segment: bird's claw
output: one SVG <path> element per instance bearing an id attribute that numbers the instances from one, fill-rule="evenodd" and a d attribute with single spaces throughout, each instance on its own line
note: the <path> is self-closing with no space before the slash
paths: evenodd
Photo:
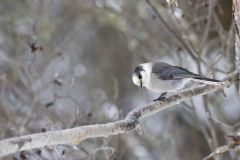
<path id="1" fill-rule="evenodd" d="M 162 101 L 167 97 L 158 97 L 158 98 L 153 100 L 153 102 L 158 101 Z"/>
<path id="2" fill-rule="evenodd" d="M 153 100 L 154 102 L 157 101 L 161 101 L 165 99 L 166 97 L 167 92 L 165 92 L 161 94 L 158 98 Z"/>

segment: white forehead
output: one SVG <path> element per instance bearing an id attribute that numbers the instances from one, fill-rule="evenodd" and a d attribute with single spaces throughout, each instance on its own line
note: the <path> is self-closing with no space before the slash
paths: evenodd
<path id="1" fill-rule="evenodd" d="M 150 75 L 152 71 L 152 63 L 145 63 L 141 64 L 141 65 L 147 74 L 148 75 Z"/>

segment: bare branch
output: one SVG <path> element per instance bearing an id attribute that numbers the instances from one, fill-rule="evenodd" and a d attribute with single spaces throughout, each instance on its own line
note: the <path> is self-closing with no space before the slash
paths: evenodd
<path id="1" fill-rule="evenodd" d="M 207 40 L 207 39 L 209 35 L 211 25 L 212 21 L 212 14 L 217 1 L 209 1 L 208 9 L 207 22 L 206 26 L 204 30 L 203 36 L 200 44 L 200 48 L 201 48 L 203 49 L 205 44 L 208 43 Z"/>
<path id="2" fill-rule="evenodd" d="M 225 145 L 218 148 L 213 152 L 202 160 L 209 160 L 213 158 L 215 156 L 219 154 L 225 153 L 226 152 L 232 149 L 234 149 L 236 148 L 236 146 L 233 148 L 234 147 L 230 144 L 231 145 Z"/>
<path id="3" fill-rule="evenodd" d="M 230 135 L 228 135 L 227 138 L 231 139 L 232 142 L 230 144 L 219 147 L 213 152 L 203 159 L 204 160 L 208 160 L 213 158 L 214 156 L 225 153 L 225 152 L 235 149 L 239 149 L 240 141 L 240 136 Z"/>
<path id="4" fill-rule="evenodd" d="M 82 141 L 86 139 L 100 137 L 105 137 L 118 134 L 123 133 L 139 128 L 138 120 L 146 117 L 168 108 L 185 100 L 197 96 L 204 95 L 210 92 L 221 90 L 225 87 L 228 87 L 233 81 L 237 80 L 237 72 L 234 72 L 227 77 L 220 85 L 202 85 L 197 87 L 184 90 L 173 95 L 167 98 L 162 101 L 154 102 L 142 107 L 137 108 L 128 113 L 125 120 L 122 120 L 105 124 L 98 124 L 78 127 L 70 129 L 56 131 L 52 131 L 41 133 L 32 134 L 18 137 L 11 138 L 0 141 L 0 157 L 1 157 L 20 151 L 43 147 L 46 146 L 62 144 L 78 144 Z"/>

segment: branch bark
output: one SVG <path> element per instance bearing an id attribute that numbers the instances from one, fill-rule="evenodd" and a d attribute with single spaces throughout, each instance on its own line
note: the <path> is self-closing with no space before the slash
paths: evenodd
<path id="1" fill-rule="evenodd" d="M 125 133 L 135 129 L 139 128 L 138 120 L 149 116 L 163 110 L 168 108 L 185 100 L 193 97 L 203 95 L 214 91 L 221 90 L 228 86 L 237 80 L 237 72 L 234 72 L 227 77 L 220 85 L 201 85 L 197 87 L 184 90 L 173 95 L 167 98 L 162 101 L 154 102 L 142 107 L 139 107 L 129 112 L 125 119 L 126 120 L 122 120 L 105 124 L 98 124 L 78 127 L 70 129 L 56 131 L 52 131 L 41 133 L 32 134 L 23 136 L 6 139 L 0 141 L 0 157 L 6 156 L 14 153 L 20 151 L 28 150 L 41 147 L 53 145 L 64 144 L 78 144 L 82 141 L 91 138 L 102 137 L 106 137 L 112 135 L 116 135 L 121 133 Z"/>

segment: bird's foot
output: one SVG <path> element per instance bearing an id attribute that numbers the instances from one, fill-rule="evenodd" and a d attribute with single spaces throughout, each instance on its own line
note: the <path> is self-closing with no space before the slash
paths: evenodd
<path id="1" fill-rule="evenodd" d="M 161 101 L 165 99 L 167 97 L 158 97 L 158 98 L 153 100 L 154 102 L 157 101 Z"/>
<path id="2" fill-rule="evenodd" d="M 165 92 L 161 94 L 158 98 L 153 100 L 154 102 L 157 101 L 161 101 L 165 99 L 166 97 L 167 92 Z"/>

